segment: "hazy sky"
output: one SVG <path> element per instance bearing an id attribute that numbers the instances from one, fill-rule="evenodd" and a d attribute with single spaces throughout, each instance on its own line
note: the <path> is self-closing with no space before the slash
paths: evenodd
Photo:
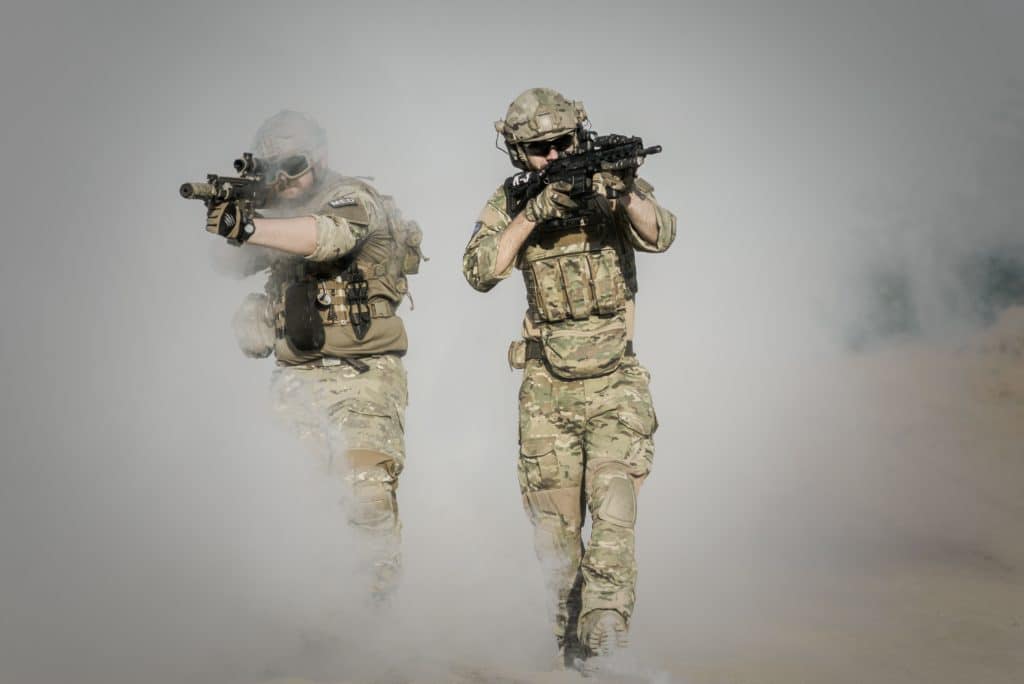
<path id="1" fill-rule="evenodd" d="M 460 258 L 478 212 L 511 167 L 494 145 L 493 124 L 520 90 L 542 84 L 584 101 L 596 131 L 636 134 L 665 148 L 642 169 L 663 203 L 680 217 L 677 242 L 667 254 L 640 257 L 637 351 L 654 376 L 652 387 L 661 423 L 654 471 L 640 498 L 640 590 L 635 632 L 648 636 L 655 671 L 671 658 L 653 635 L 693 629 L 694 596 L 728 591 L 719 568 L 743 547 L 762 496 L 794 474 L 792 433 L 811 441 L 832 428 L 802 402 L 836 378 L 815 375 L 816 364 L 838 357 L 871 304 L 861 289 L 877 268 L 897 269 L 914 282 L 918 315 L 930 340 L 950 339 L 963 325 L 953 267 L 972 251 L 1021 244 L 1024 107 L 1024 5 L 1017 0 L 964 2 L 852 0 L 847 2 L 513 3 L 15 3 L 2 10 L 0 42 L 4 329 L 0 344 L 4 383 L 0 467 L 0 682 L 254 681 L 289 666 L 326 631 L 349 641 L 335 678 L 374 669 L 398 651 L 414 665 L 476 657 L 538 669 L 549 647 L 539 577 L 515 482 L 517 376 L 503 361 L 526 304 L 518 276 L 483 297 L 463 282 Z M 308 111 L 329 131 L 331 165 L 343 173 L 372 176 L 423 229 L 427 262 L 411 285 L 416 308 L 403 314 L 409 331 L 408 460 L 399 495 L 405 527 L 407 570 L 398 626 L 344 628 L 358 600 L 345 584 L 345 532 L 330 483 L 294 442 L 271 423 L 266 388 L 273 363 L 244 359 L 236 350 L 228 321 L 239 301 L 263 282 L 230 280 L 212 272 L 202 206 L 178 198 L 178 184 L 229 169 L 263 119 L 284 108 Z M 839 393 L 840 410 L 862 404 L 853 390 Z M 812 517 L 822 502 L 810 499 L 792 518 Z"/>

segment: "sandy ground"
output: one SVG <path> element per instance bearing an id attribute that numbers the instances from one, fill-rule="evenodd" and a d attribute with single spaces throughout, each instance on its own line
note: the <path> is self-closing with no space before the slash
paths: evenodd
<path id="1" fill-rule="evenodd" d="M 824 550 L 817 566 L 805 551 L 781 552 L 781 561 L 732 567 L 737 591 L 694 599 L 694 611 L 714 612 L 718 619 L 683 618 L 676 630 L 637 626 L 634 635 L 638 656 L 605 681 L 710 684 L 840 683 L 1005 684 L 1024 682 L 1024 308 L 1008 311 L 996 325 L 955 349 L 924 349 L 918 344 L 862 355 L 855 362 L 861 390 L 878 408 L 859 417 L 852 435 L 839 435 L 840 441 L 858 441 L 878 458 L 866 459 L 865 483 L 890 482 L 891 486 L 856 490 L 857 506 L 876 513 L 869 523 L 840 526 L 808 522 L 806 532 L 812 546 Z M 494 669 L 444 665 L 423 678 L 385 677 L 374 681 L 554 684 L 581 680 L 575 673 L 505 672 Z M 311 680 L 278 678 L 274 684 L 295 684 Z M 638 662 L 658 662 L 658 668 L 642 667 Z M 799 569 L 789 560 L 801 557 Z"/>
<path id="2" fill-rule="evenodd" d="M 845 551 L 822 565 L 819 573 L 800 575 L 798 588 L 778 581 L 778 592 L 757 591 L 758 616 L 739 629 L 731 622 L 700 650 L 682 649 L 688 656 L 670 667 L 673 681 L 707 684 L 770 684 L 786 682 L 975 684 L 1024 682 L 1024 307 L 1007 311 L 997 324 L 956 350 L 911 347 L 863 356 L 858 362 L 864 388 L 877 399 L 878 411 L 864 415 L 863 431 L 882 458 L 872 464 L 889 472 L 894 491 L 879 493 L 875 508 L 890 516 L 870 531 L 857 530 L 834 541 Z M 921 499 L 907 484 L 914 481 L 935 496 Z M 899 505 L 891 505 L 902 489 L 908 498 Z"/>

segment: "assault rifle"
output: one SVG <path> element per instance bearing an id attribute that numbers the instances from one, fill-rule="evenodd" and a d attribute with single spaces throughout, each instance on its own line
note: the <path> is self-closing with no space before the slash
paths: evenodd
<path id="1" fill-rule="evenodd" d="M 265 180 L 269 165 L 265 160 L 258 158 L 247 152 L 234 161 L 233 165 L 239 176 L 235 177 L 208 174 L 206 182 L 186 182 L 181 185 L 179 191 L 183 198 L 203 201 L 208 210 L 224 202 L 236 202 L 243 216 L 252 216 L 256 210 L 266 205 L 270 189 Z"/>
<path id="2" fill-rule="evenodd" d="M 514 216 L 524 209 L 527 202 L 542 191 L 546 185 L 557 182 L 568 182 L 571 187 L 567 194 L 574 199 L 586 198 L 594 194 L 592 178 L 595 173 L 606 171 L 614 172 L 637 169 L 647 155 L 659 153 L 663 150 L 660 145 L 644 147 L 641 137 L 614 134 L 599 136 L 595 133 L 589 132 L 583 135 L 577 151 L 565 154 L 552 161 L 541 171 L 523 171 L 506 179 L 504 187 L 509 215 Z M 581 216 L 548 221 L 543 225 L 547 229 L 553 229 L 577 227 L 585 222 L 585 218 Z M 609 197 L 615 196 L 609 191 Z"/>

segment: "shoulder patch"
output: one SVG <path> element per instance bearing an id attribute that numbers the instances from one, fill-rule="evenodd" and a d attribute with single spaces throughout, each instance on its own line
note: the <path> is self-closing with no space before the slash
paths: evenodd
<path id="1" fill-rule="evenodd" d="M 474 225 L 472 232 L 472 235 L 475 236 L 483 226 L 483 222 L 481 221 L 477 221 Z"/>
<path id="2" fill-rule="evenodd" d="M 344 219 L 350 222 L 364 225 L 369 225 L 371 221 L 369 210 L 364 201 L 366 200 L 356 195 L 346 195 L 328 201 L 325 209 L 325 213 Z"/>
<path id="3" fill-rule="evenodd" d="M 340 208 L 357 204 L 357 199 L 350 197 L 344 197 L 342 198 L 335 199 L 328 202 L 329 206 L 333 208 Z"/>
<path id="4" fill-rule="evenodd" d="M 489 226 L 504 226 L 511 220 L 507 213 L 493 204 L 489 203 L 484 207 L 477 221 Z"/>

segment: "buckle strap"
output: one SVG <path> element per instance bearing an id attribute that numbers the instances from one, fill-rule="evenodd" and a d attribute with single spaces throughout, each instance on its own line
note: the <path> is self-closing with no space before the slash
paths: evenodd
<path id="1" fill-rule="evenodd" d="M 369 307 L 372 318 L 383 318 L 393 316 L 395 312 L 394 306 L 392 304 L 389 300 L 377 297 L 369 300 Z"/>

